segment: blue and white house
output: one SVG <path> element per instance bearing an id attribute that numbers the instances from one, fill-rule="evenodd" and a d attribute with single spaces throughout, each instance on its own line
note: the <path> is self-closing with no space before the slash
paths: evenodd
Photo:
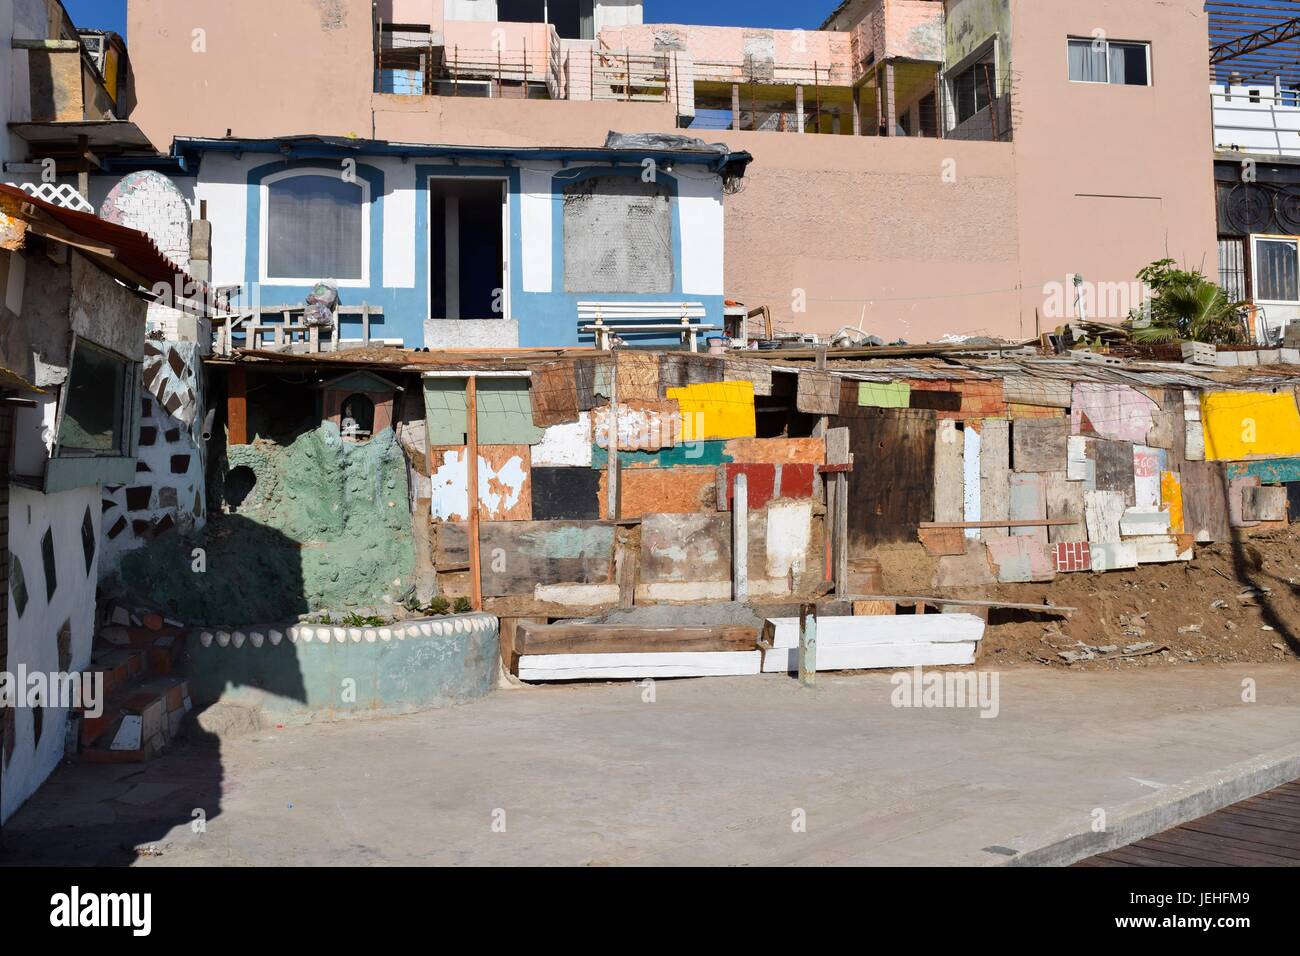
<path id="1" fill-rule="evenodd" d="M 181 168 L 179 182 L 211 225 L 211 278 L 217 287 L 239 286 L 238 304 L 248 310 L 301 304 L 319 280 L 330 279 L 339 287 L 339 339 L 360 340 L 364 305 L 370 341 L 429 348 L 558 347 L 592 343 L 593 335 L 580 329 L 600 310 L 630 325 L 641 316 L 666 315 L 690 302 L 693 325 L 722 329 L 724 302 L 724 195 L 750 162 L 749 154 L 678 138 L 648 139 L 654 148 L 509 148 L 423 145 L 312 137 L 275 139 L 177 139 L 172 150 Z M 632 344 L 666 344 L 682 340 L 676 333 L 642 331 L 624 336 Z"/>

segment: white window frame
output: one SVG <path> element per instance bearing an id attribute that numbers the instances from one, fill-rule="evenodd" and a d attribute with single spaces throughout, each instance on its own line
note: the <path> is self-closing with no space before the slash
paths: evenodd
<path id="1" fill-rule="evenodd" d="M 502 312 L 500 318 L 507 320 L 512 319 L 511 304 L 511 271 L 513 266 L 511 242 L 511 208 L 514 200 L 510 188 L 510 177 L 506 175 L 440 175 L 435 173 L 426 177 L 424 195 L 426 227 L 428 231 L 425 257 L 425 267 L 427 279 L 426 313 L 431 319 L 446 320 L 446 316 L 433 316 L 432 309 L 435 276 L 433 272 L 431 251 L 432 247 L 433 212 L 432 195 L 434 182 L 494 181 L 501 183 L 503 192 L 502 215 L 503 260 L 502 265 Z M 497 321 L 497 319 L 457 320 L 449 321 Z"/>
<path id="2" fill-rule="evenodd" d="M 1067 55 L 1066 62 L 1068 82 L 1094 86 L 1104 85 L 1137 86 L 1153 87 L 1154 79 L 1152 67 L 1152 41 L 1072 36 L 1067 36 Z M 1116 83 L 1111 83 L 1109 48 L 1111 43 L 1126 45 L 1140 45 L 1145 48 L 1147 81 L 1144 85 Z M 1072 42 L 1102 43 L 1106 46 L 1106 80 L 1077 80 L 1070 76 L 1069 46 Z"/>
<path id="3" fill-rule="evenodd" d="M 371 193 L 369 181 L 358 174 L 352 185 L 358 185 L 362 192 L 362 226 L 361 275 L 360 279 L 340 279 L 334 276 L 294 277 L 270 276 L 268 267 L 269 253 L 269 221 L 270 217 L 269 190 L 272 185 L 287 179 L 308 176 L 330 178 L 332 170 L 321 168 L 305 168 L 281 171 L 264 177 L 259 185 L 260 209 L 259 278 L 262 285 L 286 285 L 311 286 L 323 279 L 334 279 L 340 288 L 370 288 L 371 224 Z"/>
<path id="4" fill-rule="evenodd" d="M 1300 237 L 1276 234 L 1250 234 L 1250 273 L 1252 277 L 1258 277 L 1258 245 L 1261 241 L 1287 243 L 1295 249 L 1297 264 L 1297 274 L 1300 275 Z M 1258 280 L 1256 279 L 1252 293 L 1252 299 L 1257 305 L 1295 306 L 1300 303 L 1300 293 L 1295 300 L 1262 299 L 1259 295 Z"/>

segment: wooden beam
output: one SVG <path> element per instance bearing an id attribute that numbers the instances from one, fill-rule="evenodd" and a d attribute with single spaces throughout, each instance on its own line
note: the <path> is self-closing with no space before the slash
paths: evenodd
<path id="1" fill-rule="evenodd" d="M 227 377 L 227 445 L 243 445 L 248 444 L 246 387 L 246 373 L 242 367 L 231 367 Z"/>
<path id="2" fill-rule="evenodd" d="M 944 605 L 970 607 L 997 608 L 1069 614 L 1079 609 L 1073 607 L 990 600 L 934 596 L 858 595 L 848 595 L 840 600 L 852 602 L 890 602 L 915 605 L 919 602 L 940 606 Z"/>
<path id="3" fill-rule="evenodd" d="M 753 651 L 758 647 L 759 630 L 753 627 L 729 626 L 647 627 L 564 622 L 553 624 L 540 624 L 520 620 L 517 630 L 516 647 L 520 655 L 586 654 Z"/>
<path id="4" fill-rule="evenodd" d="M 1070 519 L 1017 519 L 986 521 L 962 522 L 919 522 L 918 527 L 922 529 L 971 529 L 994 528 L 1037 527 L 1072 526 L 1082 524 L 1082 519 Z"/>

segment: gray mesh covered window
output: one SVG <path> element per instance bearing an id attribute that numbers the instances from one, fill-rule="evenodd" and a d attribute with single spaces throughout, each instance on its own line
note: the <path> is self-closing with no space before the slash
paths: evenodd
<path id="1" fill-rule="evenodd" d="M 362 278 L 364 191 L 359 184 L 346 182 L 338 175 L 296 175 L 269 184 L 267 272 L 269 277 L 284 279 L 329 279 L 354 280 Z"/>
<path id="2" fill-rule="evenodd" d="M 643 182 L 639 176 L 595 176 L 565 188 L 563 212 L 565 269 L 565 291 L 577 293 L 671 293 L 674 283 L 671 195 L 665 184 Z"/>

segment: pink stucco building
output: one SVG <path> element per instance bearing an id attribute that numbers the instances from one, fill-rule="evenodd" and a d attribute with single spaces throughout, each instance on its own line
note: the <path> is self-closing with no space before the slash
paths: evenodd
<path id="1" fill-rule="evenodd" d="M 619 0 L 379 0 L 281 0 L 273 17 L 255 0 L 129 0 L 129 31 L 139 104 L 131 118 L 165 151 L 175 136 L 250 137 L 314 134 L 403 142 L 503 146 L 595 146 L 609 131 L 688 132 L 754 155 L 741 191 L 726 197 L 725 274 L 728 297 L 770 308 L 779 328 L 829 334 L 846 325 L 914 342 L 955 334 L 1028 338 L 1059 325 L 1073 279 L 1125 290 L 1140 267 L 1165 255 L 1212 273 L 1216 246 L 1206 17 L 1201 0 L 846 0 L 815 30 L 776 30 L 653 23 L 654 4 Z M 1124 296 L 1098 295 L 1095 318 L 1119 320 Z"/>

